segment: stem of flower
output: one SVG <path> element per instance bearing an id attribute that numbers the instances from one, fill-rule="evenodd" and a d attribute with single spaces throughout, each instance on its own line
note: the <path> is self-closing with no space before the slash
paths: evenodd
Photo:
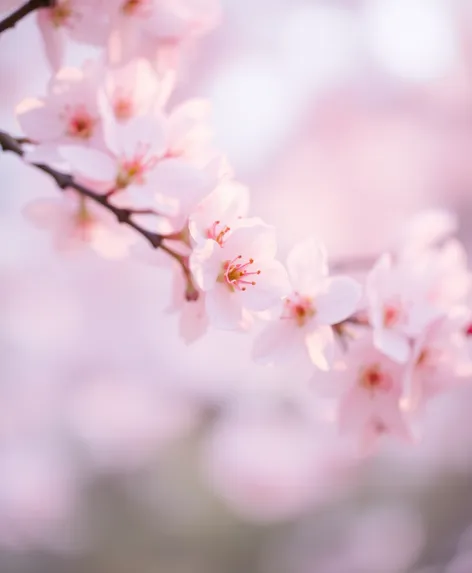
<path id="1" fill-rule="evenodd" d="M 29 0 L 24 4 L 7 17 L 0 21 L 0 34 L 6 30 L 14 27 L 19 21 L 32 12 L 36 11 L 38 9 L 52 7 L 55 5 L 55 0 Z"/>

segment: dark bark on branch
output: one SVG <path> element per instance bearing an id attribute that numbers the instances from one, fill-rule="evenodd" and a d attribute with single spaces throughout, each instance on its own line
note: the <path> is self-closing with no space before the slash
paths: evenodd
<path id="1" fill-rule="evenodd" d="M 10 28 L 12 28 L 22 19 L 29 14 L 37 10 L 38 9 L 52 7 L 55 5 L 55 0 L 29 0 L 15 11 L 0 22 L 0 33 L 1 33 Z"/>
<path id="2" fill-rule="evenodd" d="M 110 202 L 111 195 L 104 194 L 100 194 L 75 181 L 70 174 L 62 172 L 44 164 L 38 163 L 30 163 L 28 164 L 48 174 L 56 183 L 61 190 L 72 189 L 82 196 L 101 205 L 104 208 L 113 213 L 119 223 L 124 224 L 132 228 L 149 242 L 152 247 L 156 249 L 160 248 L 177 261 L 181 267 L 187 282 L 186 296 L 187 300 L 197 300 L 198 296 L 198 291 L 193 284 L 191 275 L 188 266 L 188 262 L 187 258 L 175 252 L 163 243 L 166 236 L 148 230 L 136 223 L 133 219 L 133 215 L 153 214 L 157 215 L 159 214 L 151 209 L 135 209 L 121 208 L 117 207 Z M 16 139 L 7 133 L 0 131 L 0 147 L 5 151 L 9 151 L 23 158 L 24 153 L 21 143 L 22 139 Z"/>

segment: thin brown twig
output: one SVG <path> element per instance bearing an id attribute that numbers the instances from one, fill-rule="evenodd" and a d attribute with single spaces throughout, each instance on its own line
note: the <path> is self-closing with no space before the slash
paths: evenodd
<path id="1" fill-rule="evenodd" d="M 12 28 L 21 20 L 26 16 L 31 13 L 39 9 L 44 8 L 53 7 L 55 4 L 55 0 L 29 0 L 21 6 L 11 14 L 0 21 L 0 33 L 1 33 L 8 29 Z"/>
<path id="2" fill-rule="evenodd" d="M 186 296 L 187 300 L 198 300 L 198 289 L 194 286 L 188 263 L 188 258 L 174 251 L 162 242 L 168 237 L 164 235 L 147 230 L 132 219 L 134 215 L 159 215 L 156 211 L 149 209 L 133 209 L 117 207 L 110 202 L 110 196 L 106 194 L 100 194 L 75 181 L 72 175 L 62 172 L 42 163 L 28 163 L 34 167 L 48 174 L 56 183 L 60 190 L 73 189 L 81 195 L 99 204 L 113 214 L 119 223 L 124 224 L 132 228 L 149 242 L 152 247 L 156 249 L 160 248 L 177 261 L 181 267 L 187 282 Z M 0 147 L 5 151 L 9 151 L 21 157 L 25 156 L 24 151 L 18 139 L 5 132 L 0 131 Z"/>

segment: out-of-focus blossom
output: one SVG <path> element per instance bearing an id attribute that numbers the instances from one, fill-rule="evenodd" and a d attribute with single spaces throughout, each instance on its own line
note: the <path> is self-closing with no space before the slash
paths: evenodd
<path id="1" fill-rule="evenodd" d="M 63 68 L 50 81 L 46 97 L 37 99 L 29 98 L 21 102 L 16 109 L 17 117 L 25 136 L 39 144 L 26 155 L 30 161 L 49 162 L 58 160 L 57 149 L 58 145 L 71 144 L 87 147 L 96 147 L 103 144 L 102 125 L 97 99 L 98 75 L 99 68 L 92 62 L 87 62 L 81 69 L 73 68 Z"/>
<path id="2" fill-rule="evenodd" d="M 235 224 L 242 218 L 247 216 L 249 207 L 249 192 L 248 188 L 232 180 L 227 180 L 219 183 L 218 187 L 199 204 L 193 212 L 189 221 L 189 229 L 192 239 L 197 243 L 211 239 L 222 245 L 228 232 L 231 232 L 231 226 Z"/>
<path id="3" fill-rule="evenodd" d="M 293 248 L 288 257 L 287 266 L 293 291 L 284 301 L 284 307 L 280 317 L 268 325 L 256 341 L 253 354 L 256 359 L 271 362 L 289 359 L 295 363 L 303 359 L 307 352 L 314 365 L 323 370 L 328 370 L 333 364 L 335 348 L 334 334 L 332 326 L 343 321 L 354 313 L 361 296 L 361 287 L 357 282 L 346 276 L 328 277 L 327 257 L 324 247 L 311 238 Z"/>
<path id="4" fill-rule="evenodd" d="M 414 342 L 411 359 L 407 368 L 404 398 L 406 407 L 413 410 L 423 406 L 430 398 L 443 391 L 450 390 L 463 381 L 465 376 L 472 374 L 472 363 L 467 341 L 466 329 L 470 321 L 470 311 L 463 309 L 458 309 L 454 316 L 440 318 L 429 326 Z"/>
<path id="5" fill-rule="evenodd" d="M 109 18 L 105 10 L 93 0 L 56 0 L 53 7 L 40 9 L 37 15 L 37 20 L 44 44 L 46 55 L 53 70 L 57 71 L 63 62 L 67 41 L 69 37 L 79 42 L 99 46 L 105 45 L 109 27 Z"/>
<path id="6" fill-rule="evenodd" d="M 118 259 L 125 257 L 128 253 L 130 247 L 136 240 L 136 235 L 128 228 L 118 225 L 114 215 L 102 207 L 79 195 L 74 191 L 65 191 L 63 195 L 56 198 L 37 199 L 27 204 L 24 210 L 25 216 L 39 228 L 49 230 L 52 234 L 54 247 L 62 252 L 72 252 L 88 246 L 105 258 Z"/>
<path id="7" fill-rule="evenodd" d="M 60 146 L 60 154 L 69 164 L 74 174 L 91 183 L 98 189 L 113 193 L 112 202 L 119 207 L 157 209 L 162 214 L 171 218 L 175 224 L 179 221 L 180 227 L 186 221 L 191 210 L 215 186 L 218 176 L 217 167 L 203 161 L 201 155 L 206 153 L 199 148 L 199 143 L 206 146 L 207 129 L 191 114 L 191 103 L 188 108 L 184 106 L 167 117 L 160 113 L 137 116 L 124 123 L 108 117 L 103 121 L 104 135 L 107 152 L 75 145 Z"/>
<path id="8" fill-rule="evenodd" d="M 369 453 L 375 449 L 381 437 L 391 435 L 408 442 L 413 438 L 406 418 L 400 407 L 403 385 L 404 367 L 386 356 L 373 346 L 371 337 L 366 335 L 351 343 L 345 358 L 346 370 L 339 374 L 341 383 L 339 387 L 344 388 L 339 405 L 338 421 L 341 432 L 358 438 L 362 452 Z"/>
<path id="9" fill-rule="evenodd" d="M 282 264 L 275 259 L 276 247 L 275 229 L 265 224 L 258 219 L 242 219 L 240 223 L 227 233 L 222 243 L 209 239 L 195 248 L 190 258 L 190 267 L 197 284 L 206 293 L 205 300 L 206 308 L 211 324 L 223 329 L 239 329 L 244 322 L 245 311 L 259 311 L 266 310 L 279 302 L 289 289 L 287 274 Z"/>
<path id="10" fill-rule="evenodd" d="M 106 68 L 103 91 L 105 103 L 117 121 L 124 122 L 138 115 L 145 115 L 155 109 L 162 108 L 166 103 L 174 87 L 175 75 L 170 72 L 158 74 L 147 60 L 140 58 L 135 59 L 120 67 Z"/>
<path id="11" fill-rule="evenodd" d="M 390 255 L 383 255 L 378 261 L 368 276 L 366 282 L 366 290 L 369 316 L 374 334 L 374 345 L 380 350 L 393 359 L 404 364 L 409 358 L 411 350 L 410 339 L 420 334 L 424 328 L 440 315 L 440 311 L 429 302 L 427 295 L 431 285 L 427 280 L 429 276 L 424 273 L 418 272 L 418 267 L 411 263 L 407 265 L 395 265 Z"/>
<path id="12" fill-rule="evenodd" d="M 175 51 L 183 42 L 206 33 L 218 23 L 220 12 L 219 0 L 106 0 L 105 5 L 111 14 L 112 30 L 109 45 L 109 55 L 111 62 L 116 63 L 127 61 L 131 58 L 137 56 L 144 56 L 155 62 L 161 51 Z"/>
<path id="13" fill-rule="evenodd" d="M 165 150 L 165 139 L 162 122 L 151 116 L 139 116 L 122 125 L 111 120 L 104 125 L 105 139 L 109 153 L 95 149 L 87 149 L 80 146 L 61 146 L 59 151 L 62 157 L 68 162 L 73 174 L 86 181 L 92 182 L 95 187 L 106 192 L 113 193 L 113 203 L 119 206 L 139 208 L 143 207 L 152 208 L 155 204 L 155 186 L 152 178 L 156 167 Z"/>

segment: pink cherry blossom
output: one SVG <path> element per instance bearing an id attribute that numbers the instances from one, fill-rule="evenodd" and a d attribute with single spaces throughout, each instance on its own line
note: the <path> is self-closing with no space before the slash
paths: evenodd
<path id="1" fill-rule="evenodd" d="M 152 208 L 155 204 L 155 187 L 152 177 L 154 171 L 165 150 L 165 143 L 162 123 L 158 118 L 151 116 L 139 116 L 123 124 L 111 120 L 104 123 L 104 131 L 108 152 L 76 146 L 69 145 L 60 147 L 60 154 L 68 162 L 73 174 L 82 179 L 93 184 L 96 188 L 108 192 L 114 192 L 113 201 L 117 206 L 130 207 L 143 207 Z"/>
<path id="2" fill-rule="evenodd" d="M 233 180 L 223 180 L 218 184 L 217 188 L 200 203 L 190 217 L 189 224 L 189 229 L 192 239 L 197 243 L 208 239 L 212 239 L 221 245 L 224 241 L 226 236 L 231 231 L 231 226 L 247 215 L 249 204 L 249 192 L 248 188 Z"/>
<path id="3" fill-rule="evenodd" d="M 141 58 L 132 60 L 124 66 L 116 67 L 107 67 L 104 82 L 103 91 L 104 103 L 107 107 L 107 112 L 114 116 L 117 121 L 124 122 L 138 115 L 145 115 L 153 110 L 162 108 L 166 103 L 174 86 L 175 76 L 173 72 L 158 74 L 147 60 Z"/>
<path id="4" fill-rule="evenodd" d="M 194 99 L 185 102 L 173 109 L 165 119 L 166 149 L 163 159 L 156 174 L 155 185 L 158 190 L 157 197 L 158 210 L 168 216 L 175 230 L 180 230 L 187 222 L 188 218 L 199 202 L 215 188 L 219 180 L 228 176 L 228 168 L 224 158 L 213 146 L 213 131 L 210 125 L 210 108 L 209 101 Z"/>
<path id="5" fill-rule="evenodd" d="M 463 381 L 465 376 L 472 374 L 472 364 L 467 342 L 466 328 L 470 320 L 470 312 L 465 309 L 457 309 L 451 316 L 440 318 L 427 327 L 415 341 L 411 358 L 407 367 L 403 400 L 406 407 L 410 410 L 418 409 L 425 404 L 427 400 L 439 393 L 452 389 Z"/>
<path id="6" fill-rule="evenodd" d="M 16 111 L 18 120 L 25 135 L 38 144 L 27 156 L 30 161 L 58 161 L 57 149 L 58 145 L 71 144 L 89 147 L 94 147 L 102 145 L 103 141 L 102 129 L 97 97 L 98 75 L 98 68 L 93 62 L 87 62 L 81 69 L 71 68 L 64 68 L 53 77 L 49 85 L 47 96 L 43 98 L 23 100 L 17 107 Z"/>
<path id="7" fill-rule="evenodd" d="M 113 63 L 124 62 L 135 56 L 143 56 L 153 61 L 157 58 L 161 50 L 176 49 L 182 42 L 205 33 L 215 26 L 219 19 L 220 13 L 219 0 L 109 0 L 108 4 L 111 11 L 112 25 L 112 32 L 109 45 L 110 59 Z"/>
<path id="8" fill-rule="evenodd" d="M 411 340 L 422 332 L 424 328 L 441 314 L 440 310 L 428 301 L 427 294 L 431 286 L 428 275 L 423 268 L 419 267 L 417 261 L 409 261 L 402 264 L 394 264 L 391 256 L 386 254 L 380 258 L 368 275 L 366 281 L 366 291 L 369 316 L 374 334 L 374 343 L 377 348 L 398 362 L 405 363 L 411 355 Z"/>
<path id="9" fill-rule="evenodd" d="M 179 231 L 187 220 L 189 213 L 200 200 L 214 188 L 218 177 L 219 158 L 212 163 L 202 165 L 196 147 L 195 139 L 201 140 L 201 122 L 190 115 L 178 111 L 167 119 L 162 113 L 134 117 L 125 123 L 107 117 L 103 122 L 104 136 L 108 152 L 75 145 L 62 146 L 59 153 L 68 162 L 73 173 L 101 190 L 114 193 L 112 200 L 115 205 L 122 207 L 155 209 L 172 220 Z"/>
<path id="10" fill-rule="evenodd" d="M 382 436 L 392 435 L 409 442 L 412 438 L 408 422 L 400 406 L 405 370 L 403 366 L 392 360 L 373 346 L 371 337 L 366 335 L 356 341 L 351 343 L 346 358 L 346 370 L 339 374 L 341 387 L 345 387 L 339 404 L 338 421 L 339 427 L 342 433 L 347 435 L 356 436 L 359 441 L 362 452 L 369 453 L 374 450 Z"/>
<path id="11" fill-rule="evenodd" d="M 37 16 L 38 25 L 42 35 L 47 57 L 53 70 L 57 71 L 62 64 L 68 37 L 82 43 L 104 46 L 106 41 L 109 25 L 108 14 L 102 9 L 97 9 L 97 2 L 93 0 L 56 0 L 53 7 L 39 10 Z"/>
<path id="12" fill-rule="evenodd" d="M 472 283 L 472 276 L 468 268 L 468 258 L 465 248 L 457 239 L 451 238 L 446 241 L 438 248 L 427 249 L 419 256 L 413 259 L 411 264 L 414 264 L 417 275 L 421 275 L 425 286 L 425 298 L 436 307 L 446 313 L 453 307 L 465 304 L 471 291 Z"/>
<path id="13" fill-rule="evenodd" d="M 291 362 L 300 362 L 307 354 L 313 364 L 323 370 L 329 369 L 333 362 L 335 347 L 334 334 L 332 326 L 343 321 L 355 312 L 361 296 L 361 285 L 347 276 L 329 277 L 326 252 L 322 246 L 313 239 L 308 239 L 293 248 L 288 257 L 287 265 L 293 291 L 285 300 L 281 315 L 267 326 L 256 340 L 253 355 L 258 360 L 269 362 L 279 362 L 288 358 Z"/>
<path id="14" fill-rule="evenodd" d="M 60 197 L 36 199 L 27 204 L 24 210 L 25 216 L 39 228 L 51 230 L 55 248 L 62 252 L 71 252 L 79 250 L 88 245 L 104 258 L 117 259 L 125 257 L 128 253 L 130 246 L 136 241 L 136 235 L 128 228 L 118 225 L 113 214 L 72 191 L 67 191 Z"/>
<path id="15" fill-rule="evenodd" d="M 275 230 L 258 219 L 244 219 L 226 235 L 222 245 L 211 238 L 196 247 L 190 258 L 190 267 L 197 285 L 206 293 L 205 302 L 209 319 L 212 324 L 223 329 L 238 329 L 244 321 L 244 311 L 260 311 L 265 310 L 278 303 L 287 292 L 289 287 L 286 271 L 282 264 L 275 260 L 276 248 Z"/>

